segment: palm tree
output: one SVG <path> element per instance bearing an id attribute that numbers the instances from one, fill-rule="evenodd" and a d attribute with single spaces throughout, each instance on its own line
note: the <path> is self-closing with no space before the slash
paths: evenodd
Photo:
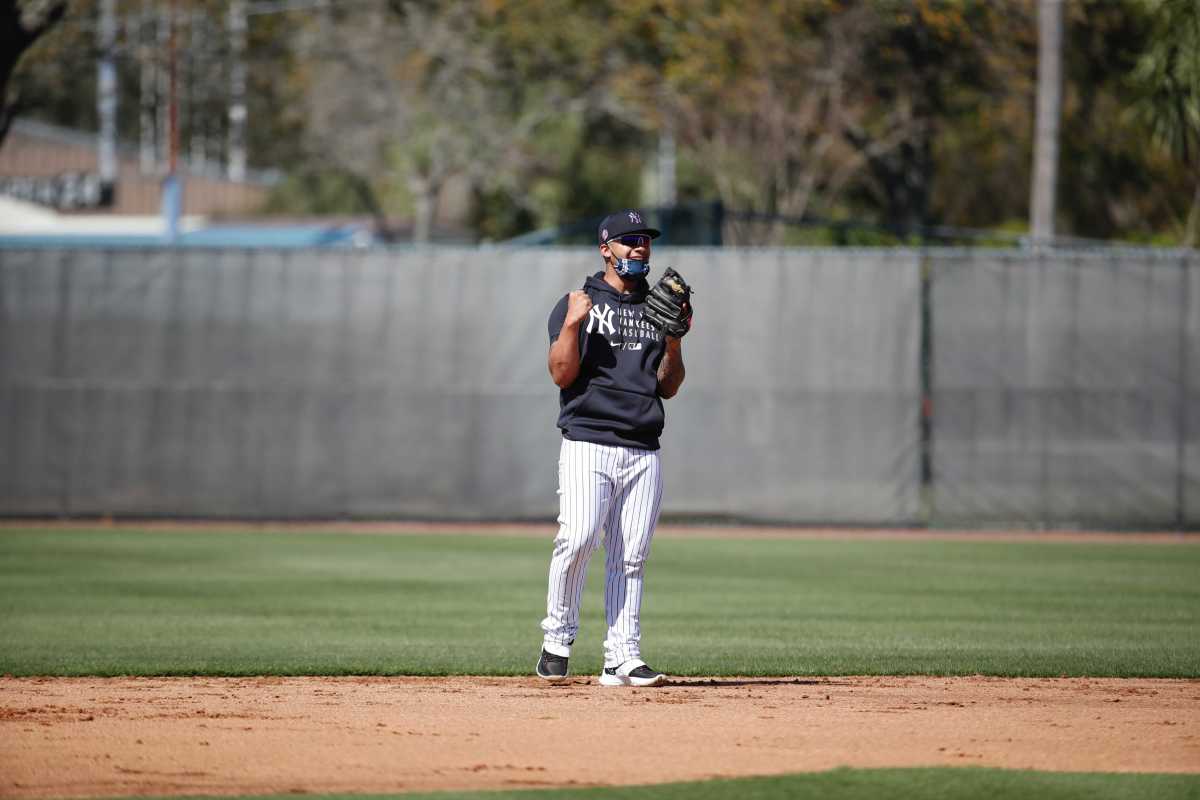
<path id="1" fill-rule="evenodd" d="M 1147 50 L 1140 58 L 1133 73 L 1133 84 L 1140 97 L 1134 111 L 1148 123 L 1155 139 L 1188 168 L 1193 178 L 1194 190 L 1182 242 L 1185 247 L 1195 247 L 1200 229 L 1200 0 L 1149 0 L 1154 26 Z"/>

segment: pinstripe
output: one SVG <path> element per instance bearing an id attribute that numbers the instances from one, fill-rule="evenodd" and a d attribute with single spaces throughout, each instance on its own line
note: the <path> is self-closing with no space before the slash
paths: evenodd
<path id="1" fill-rule="evenodd" d="M 613 666 L 615 642 L 622 640 L 620 616 L 624 601 L 624 585 L 619 579 L 624 570 L 626 544 L 621 512 L 627 501 L 630 487 L 627 483 L 622 488 L 620 496 L 611 509 L 607 526 L 608 535 L 605 541 L 606 552 L 606 569 L 605 608 L 608 633 L 605 643 L 605 666 Z"/>
<path id="2" fill-rule="evenodd" d="M 611 565 L 607 576 L 610 587 L 607 596 L 613 598 L 614 605 L 608 616 L 610 626 L 609 637 L 606 643 L 606 666 L 616 666 L 628 660 L 640 657 L 640 610 L 642 598 L 644 568 L 658 516 L 662 487 L 659 453 L 635 450 L 630 452 L 630 462 L 625 479 L 627 494 L 621 507 L 614 512 L 622 538 L 621 543 L 622 558 Z"/>
<path id="3" fill-rule="evenodd" d="M 605 608 L 608 630 L 605 645 L 605 666 L 615 666 L 640 656 L 640 616 L 644 567 L 659 514 L 662 491 L 662 479 L 658 452 L 563 439 L 559 463 L 560 527 L 555 539 L 549 574 L 546 618 L 542 622 L 544 643 L 567 655 L 578 631 L 580 606 L 589 560 L 601 543 L 601 530 L 605 549 Z"/>
<path id="4" fill-rule="evenodd" d="M 544 644 L 557 645 L 558 650 L 571 647 L 578 629 L 580 602 L 590 556 L 599 545 L 598 536 L 611 493 L 604 469 L 603 454 L 596 451 L 594 446 L 564 439 L 560 452 L 560 498 L 559 531 L 555 539 L 550 571 L 547 601 L 547 615 L 541 624 L 545 633 Z"/>

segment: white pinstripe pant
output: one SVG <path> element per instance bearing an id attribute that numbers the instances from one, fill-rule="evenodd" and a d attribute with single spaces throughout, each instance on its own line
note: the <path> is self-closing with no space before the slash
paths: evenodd
<path id="1" fill-rule="evenodd" d="M 590 557 L 601 545 L 601 530 L 605 530 L 606 568 L 605 608 L 608 631 L 604 646 L 605 667 L 613 667 L 640 656 L 640 615 L 644 568 L 660 508 L 662 484 L 658 451 L 573 441 L 563 438 L 559 463 L 560 527 L 556 537 L 549 572 L 547 615 L 541 624 L 544 631 L 543 647 L 550 652 L 567 657 L 578 631 L 580 603 Z"/>

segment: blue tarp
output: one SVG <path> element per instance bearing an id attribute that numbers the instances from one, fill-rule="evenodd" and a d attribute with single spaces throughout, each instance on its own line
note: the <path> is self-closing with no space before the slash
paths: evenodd
<path id="1" fill-rule="evenodd" d="M 176 245 L 182 247 L 281 248 L 304 248 L 364 246 L 375 242 L 371 230 L 359 225 L 337 226 L 217 226 L 180 234 Z M 162 247 L 166 238 L 162 235 L 125 234 L 1 234 L 0 242 L 1 247 L 116 248 Z"/>

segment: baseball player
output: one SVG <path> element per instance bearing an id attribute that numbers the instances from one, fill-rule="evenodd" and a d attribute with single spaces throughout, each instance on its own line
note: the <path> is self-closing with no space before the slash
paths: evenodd
<path id="1" fill-rule="evenodd" d="M 691 325 L 690 289 L 672 269 L 652 289 L 647 281 L 652 239 L 660 235 L 636 210 L 624 210 L 604 218 L 599 228 L 599 249 L 605 269 L 587 278 L 582 289 L 568 293 L 557 304 L 549 317 L 549 373 L 561 391 L 558 423 L 563 435 L 559 460 L 560 526 L 553 545 L 542 650 L 535 672 L 548 681 L 562 681 L 568 676 L 568 662 L 578 629 L 580 604 L 589 559 L 603 541 L 606 552 L 604 667 L 598 681 L 604 686 L 656 686 L 667 679 L 640 658 L 640 619 L 644 569 L 660 508 L 662 485 L 658 442 L 664 423 L 663 401 L 676 395 L 686 375 L 680 341 Z"/>

